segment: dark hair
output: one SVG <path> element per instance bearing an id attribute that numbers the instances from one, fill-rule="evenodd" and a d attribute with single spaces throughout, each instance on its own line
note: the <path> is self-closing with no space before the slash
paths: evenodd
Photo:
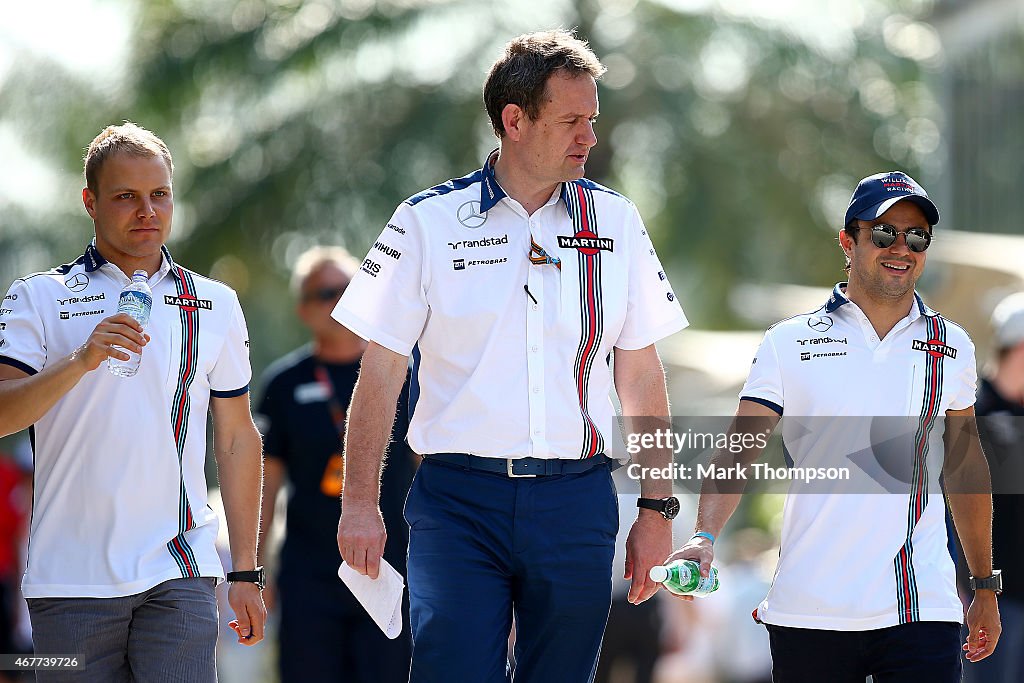
<path id="1" fill-rule="evenodd" d="M 854 243 L 857 243 L 857 234 L 859 231 L 856 218 L 843 227 L 843 231 L 851 238 Z M 848 276 L 851 269 L 851 259 L 844 254 L 845 263 L 844 266 L 844 270 Z"/>
<path id="2" fill-rule="evenodd" d="M 138 157 L 161 157 L 173 175 L 173 164 L 170 151 L 164 142 L 152 132 L 126 120 L 122 125 L 108 126 L 93 139 L 88 148 L 84 158 L 84 171 L 87 187 L 94 193 L 98 192 L 98 178 L 99 172 L 106 160 L 115 155 L 122 154 Z"/>
<path id="3" fill-rule="evenodd" d="M 562 71 L 574 77 L 586 74 L 592 76 L 595 80 L 605 73 L 606 69 L 589 47 L 587 42 L 576 38 L 573 32 L 559 29 L 522 35 L 509 42 L 505 47 L 504 53 L 492 66 L 485 81 L 483 95 L 486 110 L 495 133 L 499 138 L 504 136 L 505 132 L 501 114 L 507 104 L 519 105 L 531 120 L 536 119 L 543 104 L 547 81 L 552 74 Z"/>

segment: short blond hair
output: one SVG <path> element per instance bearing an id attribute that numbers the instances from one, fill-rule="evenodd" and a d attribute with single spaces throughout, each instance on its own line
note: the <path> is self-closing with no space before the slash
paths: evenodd
<path id="1" fill-rule="evenodd" d="M 98 192 L 98 175 L 104 163 L 113 156 L 121 154 L 144 158 L 159 157 L 163 159 L 169 171 L 173 176 L 173 161 L 168 147 L 156 134 L 129 121 L 125 121 L 122 125 L 109 125 L 95 137 L 88 147 L 84 159 L 84 173 L 87 187 L 94 193 Z"/>

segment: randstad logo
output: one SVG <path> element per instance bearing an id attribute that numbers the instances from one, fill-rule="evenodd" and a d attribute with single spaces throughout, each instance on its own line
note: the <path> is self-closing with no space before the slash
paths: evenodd
<path id="1" fill-rule="evenodd" d="M 448 242 L 448 244 L 453 250 L 457 250 L 461 248 L 477 248 L 495 246 L 508 244 L 509 241 L 507 233 L 500 238 L 494 237 L 483 238 L 478 240 L 464 240 L 453 242 Z"/>

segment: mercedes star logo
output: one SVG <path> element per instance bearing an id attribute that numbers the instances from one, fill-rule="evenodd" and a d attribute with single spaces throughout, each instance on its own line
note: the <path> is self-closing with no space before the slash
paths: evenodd
<path id="1" fill-rule="evenodd" d="M 810 328 L 818 332 L 823 333 L 829 330 L 833 324 L 833 319 L 829 316 L 817 316 L 809 318 L 807 323 Z"/>
<path id="2" fill-rule="evenodd" d="M 486 213 L 480 213 L 481 206 L 479 201 L 472 200 L 463 204 L 458 208 L 457 215 L 459 222 L 466 227 L 472 229 L 479 228 L 486 222 L 487 218 Z"/>
<path id="3" fill-rule="evenodd" d="M 87 288 L 89 284 L 89 277 L 82 273 L 78 273 L 73 277 L 65 280 L 65 284 L 71 292 L 79 292 Z"/>

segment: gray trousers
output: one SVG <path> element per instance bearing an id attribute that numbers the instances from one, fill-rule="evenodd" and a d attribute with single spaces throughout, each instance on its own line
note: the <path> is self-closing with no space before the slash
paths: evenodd
<path id="1" fill-rule="evenodd" d="M 211 578 L 183 578 L 166 581 L 140 594 L 114 598 L 33 598 L 27 600 L 33 633 L 35 655 L 57 654 L 78 656 L 85 668 L 73 671 L 37 671 L 37 681 L 42 683 L 129 682 L 163 682 L 216 683 L 215 653 L 218 630 L 218 613 L 215 595 L 215 580 Z"/>

